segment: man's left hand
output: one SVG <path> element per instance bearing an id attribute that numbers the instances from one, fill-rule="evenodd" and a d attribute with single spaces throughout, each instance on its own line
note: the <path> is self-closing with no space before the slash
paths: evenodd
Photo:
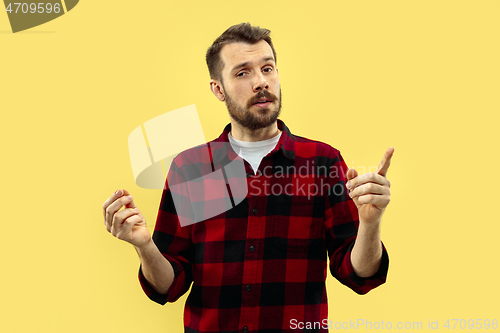
<path id="1" fill-rule="evenodd" d="M 346 185 L 349 190 L 349 196 L 352 198 L 358 209 L 360 223 L 372 224 L 376 223 L 380 223 L 382 215 L 390 201 L 390 183 L 386 176 L 394 150 L 391 146 L 385 153 L 378 167 L 376 172 L 363 174 L 358 176 L 358 172 L 353 169 L 349 169 L 347 173 L 348 184 Z"/>

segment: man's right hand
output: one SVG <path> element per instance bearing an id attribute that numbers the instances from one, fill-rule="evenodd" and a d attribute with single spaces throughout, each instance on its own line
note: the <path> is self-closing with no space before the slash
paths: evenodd
<path id="1" fill-rule="evenodd" d="M 118 190 L 114 193 L 104 202 L 103 207 L 104 223 L 108 232 L 119 239 L 126 241 L 139 248 L 148 244 L 151 240 L 151 236 L 146 224 L 145 219 L 134 202 L 128 191 L 123 189 L 124 190 Z M 124 210 L 120 210 L 123 206 Z"/>

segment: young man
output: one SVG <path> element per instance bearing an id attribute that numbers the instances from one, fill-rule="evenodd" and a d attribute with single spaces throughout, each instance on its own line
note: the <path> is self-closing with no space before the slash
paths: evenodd
<path id="1" fill-rule="evenodd" d="M 294 135 L 278 117 L 281 109 L 281 94 L 275 51 L 267 30 L 247 24 L 232 26 L 216 40 L 207 52 L 207 62 L 211 76 L 210 87 L 215 96 L 226 104 L 231 120 L 220 137 L 203 146 L 195 147 L 179 154 L 172 163 L 162 197 L 154 234 L 150 237 L 144 218 L 126 190 L 118 190 L 103 204 L 104 224 L 113 235 L 134 245 L 141 259 L 139 278 L 144 291 L 152 300 L 162 304 L 175 301 L 193 285 L 185 308 L 184 323 L 187 332 L 228 332 L 291 331 L 297 328 L 309 328 L 313 331 L 328 331 L 326 283 L 327 256 L 331 275 L 361 295 L 385 282 L 388 266 L 388 255 L 380 239 L 381 217 L 390 200 L 390 182 L 385 178 L 394 149 L 387 149 L 377 172 L 358 175 L 354 169 L 348 171 L 339 151 L 326 144 Z M 229 165 L 239 159 L 244 181 Z M 222 202 L 228 209 L 211 214 L 206 212 Z"/>

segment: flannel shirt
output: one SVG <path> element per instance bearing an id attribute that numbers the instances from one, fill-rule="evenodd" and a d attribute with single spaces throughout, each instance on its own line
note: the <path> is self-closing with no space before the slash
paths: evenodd
<path id="1" fill-rule="evenodd" d="M 220 137 L 205 145 L 188 149 L 177 156 L 172 163 L 163 192 L 153 237 L 160 251 L 172 265 L 175 277 L 167 294 L 160 294 L 153 289 L 139 268 L 139 280 L 144 291 L 151 300 L 161 304 L 175 301 L 192 287 L 185 305 L 184 318 L 185 332 L 293 332 L 294 323 L 315 323 L 311 332 L 327 332 L 327 296 L 326 292 L 327 256 L 331 274 L 339 281 L 359 294 L 364 294 L 386 281 L 389 259 L 383 243 L 382 263 L 377 273 L 369 278 L 361 278 L 354 273 L 350 259 L 359 224 L 357 209 L 345 188 L 347 167 L 339 151 L 327 144 L 291 134 L 284 122 L 278 119 L 278 127 L 283 133 L 275 148 L 263 158 L 256 175 L 247 161 L 242 161 L 247 192 L 240 193 L 241 199 L 222 200 L 229 207 L 218 215 L 202 213 L 211 207 L 220 206 L 221 197 L 217 181 L 203 176 L 221 169 L 230 162 L 238 158 L 227 140 L 232 124 L 227 125 Z M 220 179 L 230 192 L 231 176 L 227 173 Z M 183 183 L 188 185 L 174 194 L 172 188 Z M 200 211 L 204 216 L 196 218 Z"/>

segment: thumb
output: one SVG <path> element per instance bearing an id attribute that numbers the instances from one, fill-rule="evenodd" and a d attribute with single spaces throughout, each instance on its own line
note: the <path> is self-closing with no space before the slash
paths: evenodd
<path id="1" fill-rule="evenodd" d="M 350 180 L 358 176 L 358 172 L 354 169 L 349 169 L 347 173 L 347 179 Z"/>
<path id="2" fill-rule="evenodd" d="M 137 207 L 135 203 L 132 198 L 132 201 L 124 206 L 127 208 L 137 208 Z M 126 196 L 131 196 L 131 194 L 125 189 L 123 189 L 123 195 Z"/>

